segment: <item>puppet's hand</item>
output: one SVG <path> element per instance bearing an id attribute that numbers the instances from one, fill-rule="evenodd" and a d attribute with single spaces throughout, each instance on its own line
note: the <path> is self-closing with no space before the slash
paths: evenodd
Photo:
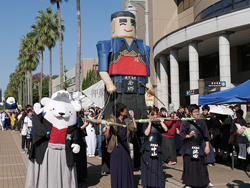
<path id="1" fill-rule="evenodd" d="M 72 152 L 73 150 L 73 153 L 77 154 L 75 153 L 79 153 L 80 149 L 80 145 L 76 144 L 72 144 L 71 147 L 72 148 L 73 148 Z"/>
<path id="2" fill-rule="evenodd" d="M 105 83 L 106 85 L 107 91 L 110 93 L 114 93 L 117 89 L 111 80 Z"/>

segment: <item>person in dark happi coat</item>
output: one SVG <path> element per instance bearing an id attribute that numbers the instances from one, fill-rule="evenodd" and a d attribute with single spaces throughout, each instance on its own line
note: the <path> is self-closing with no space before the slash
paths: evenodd
<path id="1" fill-rule="evenodd" d="M 80 138 L 81 138 L 79 142 L 80 148 L 81 148 L 79 153 L 78 154 L 76 162 L 77 176 L 78 184 L 80 184 L 86 180 L 87 178 L 88 173 L 87 168 L 87 162 L 86 149 L 87 147 L 85 139 L 86 134 L 86 130 L 85 129 L 88 124 L 88 122 L 83 122 L 81 116 L 79 112 L 78 114 L 78 124 L 77 128 L 79 129 L 80 133 Z"/>
<path id="2" fill-rule="evenodd" d="M 206 163 L 205 162 L 205 155 L 210 152 L 209 146 L 210 136 L 208 131 L 207 126 L 204 120 L 195 120 L 193 121 L 183 121 L 180 128 L 180 136 L 183 141 L 183 145 L 179 153 L 183 155 L 183 172 L 182 177 L 183 183 L 188 187 L 214 187 L 210 182 Z M 189 107 L 189 111 L 192 118 L 198 118 L 199 114 L 199 107 L 195 104 L 191 104 Z M 202 146 L 203 139 L 206 143 L 205 150 Z"/>
<path id="3" fill-rule="evenodd" d="M 127 110 L 125 105 L 121 103 L 118 103 L 113 105 L 113 114 L 110 116 L 109 121 L 114 122 L 125 125 L 127 127 L 114 126 L 110 126 L 112 127 L 106 125 L 106 131 L 104 134 L 106 139 L 108 139 L 108 145 L 107 152 L 111 153 L 110 158 L 110 163 L 111 185 L 112 188 L 134 188 L 135 186 L 133 174 L 132 162 L 131 160 L 128 142 L 129 132 L 132 131 L 136 131 L 137 127 L 134 117 L 134 113 L 131 109 L 129 112 L 132 122 L 127 116 Z"/>
<path id="4" fill-rule="evenodd" d="M 200 114 L 199 118 L 210 118 L 209 120 L 205 120 L 205 122 L 207 126 L 210 137 L 211 137 L 212 132 L 215 127 L 215 122 L 212 116 L 208 113 L 210 109 L 211 108 L 207 105 L 204 105 L 202 108 L 202 114 Z M 212 137 L 209 144 L 210 150 L 209 155 L 208 153 L 205 157 L 206 164 L 208 164 L 210 166 L 214 166 L 215 158 L 214 153 L 214 149 L 211 142 L 212 142 Z M 205 147 L 205 141 L 203 141 L 203 147 Z"/>
<path id="5" fill-rule="evenodd" d="M 162 150 L 161 146 L 162 138 L 162 133 L 168 131 L 168 130 L 167 126 L 163 123 L 164 119 L 160 122 L 152 122 L 149 120 L 152 119 L 157 119 L 158 109 L 154 108 L 151 108 L 149 113 L 150 117 L 150 119 L 146 120 L 149 122 L 144 124 L 143 125 L 143 130 L 145 137 L 145 142 L 141 150 L 142 154 L 141 165 L 141 185 L 147 187 L 153 187 L 160 188 L 165 187 L 165 180 L 163 172 L 162 155 Z"/>

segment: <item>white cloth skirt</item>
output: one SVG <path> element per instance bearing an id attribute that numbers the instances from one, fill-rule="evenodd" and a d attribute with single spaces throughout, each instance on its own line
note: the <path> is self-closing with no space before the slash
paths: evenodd
<path id="1" fill-rule="evenodd" d="M 86 131 L 88 136 L 85 137 L 85 138 L 87 145 L 87 153 L 88 157 L 90 155 L 94 155 L 96 150 L 96 136 L 94 126 L 93 128 L 91 123 L 88 123 L 90 124 L 86 127 Z"/>
<path id="2" fill-rule="evenodd" d="M 77 178 L 76 166 L 70 167 L 67 166 L 66 159 L 65 145 L 59 144 L 53 144 L 49 143 L 43 160 L 43 163 L 39 165 L 36 161 L 32 160 L 29 161 L 27 172 L 25 188 L 76 188 L 78 187 Z"/>

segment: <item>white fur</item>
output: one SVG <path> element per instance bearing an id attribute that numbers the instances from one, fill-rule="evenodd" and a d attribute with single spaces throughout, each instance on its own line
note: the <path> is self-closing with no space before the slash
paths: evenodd
<path id="1" fill-rule="evenodd" d="M 71 102 L 69 99 L 69 94 L 68 92 L 64 90 L 60 90 L 52 95 L 51 99 L 46 97 L 41 99 L 41 104 L 45 106 L 41 110 L 41 105 L 39 109 L 39 105 L 35 104 L 34 106 L 35 112 L 36 110 L 39 114 L 42 111 L 44 118 L 49 121 L 52 125 L 58 129 L 62 129 L 76 124 L 77 122 L 77 112 L 81 110 L 81 106 L 79 103 L 75 102 Z M 73 153 L 78 153 L 80 149 L 80 146 L 76 144 L 72 144 L 71 146 L 73 149 Z"/>

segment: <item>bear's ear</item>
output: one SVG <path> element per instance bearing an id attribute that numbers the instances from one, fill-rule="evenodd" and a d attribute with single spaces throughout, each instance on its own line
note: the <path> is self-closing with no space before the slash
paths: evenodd
<path id="1" fill-rule="evenodd" d="M 76 111 L 77 112 L 79 112 L 81 109 L 81 104 L 80 106 L 79 102 L 75 101 L 71 101 L 71 103 Z"/>
<path id="2" fill-rule="evenodd" d="M 45 97 L 41 99 L 41 104 L 44 106 L 50 102 L 52 100 L 49 98 Z"/>

